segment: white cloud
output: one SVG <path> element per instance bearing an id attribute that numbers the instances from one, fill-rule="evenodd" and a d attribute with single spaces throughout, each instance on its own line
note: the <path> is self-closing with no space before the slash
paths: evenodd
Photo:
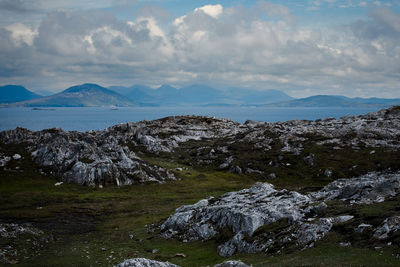
<path id="1" fill-rule="evenodd" d="M 23 45 L 21 44 L 24 43 L 31 46 L 35 37 L 38 33 L 37 30 L 34 30 L 27 26 L 21 23 L 13 23 L 15 24 L 8 25 L 5 29 L 11 32 L 12 39 L 17 46 Z"/>
<path id="2" fill-rule="evenodd" d="M 198 12 L 201 11 L 210 16 L 214 18 L 217 18 L 222 14 L 223 10 L 223 9 L 222 5 L 218 4 L 216 5 L 206 5 L 195 9 L 194 12 Z"/>

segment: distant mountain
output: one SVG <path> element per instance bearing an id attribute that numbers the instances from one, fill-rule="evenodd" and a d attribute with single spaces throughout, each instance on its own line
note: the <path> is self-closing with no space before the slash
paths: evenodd
<path id="1" fill-rule="evenodd" d="M 214 104 L 226 102 L 230 102 L 227 94 L 221 90 L 216 89 L 208 86 L 199 84 L 188 86 L 180 89 L 182 92 L 182 100 L 188 103 L 195 104 Z"/>
<path id="2" fill-rule="evenodd" d="M 113 86 L 109 87 L 109 89 L 118 93 L 126 97 L 135 102 L 146 103 L 151 103 L 155 101 L 151 95 L 151 91 L 155 91 L 153 89 L 147 86 L 141 85 L 135 85 L 130 87 L 117 86 Z"/>
<path id="3" fill-rule="evenodd" d="M 266 106 L 281 107 L 387 107 L 400 104 L 400 99 L 394 99 L 372 98 L 351 98 L 343 96 L 329 95 L 317 95 L 310 97 L 281 102 L 269 104 Z"/>
<path id="4" fill-rule="evenodd" d="M 6 85 L 0 87 L 0 103 L 10 103 L 28 100 L 35 99 L 43 97 L 26 89 L 25 87 L 17 85 Z"/>
<path id="5" fill-rule="evenodd" d="M 50 96 L 23 102 L 15 103 L 15 105 L 19 106 L 42 107 L 82 107 L 105 106 L 132 106 L 136 104 L 127 98 L 113 91 L 100 86 L 96 84 L 83 84 L 81 85 L 73 86 L 59 93 Z"/>
<path id="6" fill-rule="evenodd" d="M 40 89 L 38 90 L 34 90 L 34 92 L 42 96 L 49 96 L 54 94 L 55 93 L 47 90 Z"/>
<path id="7" fill-rule="evenodd" d="M 294 98 L 281 91 L 277 90 L 253 90 L 245 88 L 230 88 L 229 91 L 231 97 L 243 105 L 256 105 L 272 103 L 287 101 L 293 100 Z"/>
<path id="8" fill-rule="evenodd" d="M 141 85 L 136 85 L 129 87 L 114 86 L 109 88 L 116 91 L 136 102 L 151 104 L 161 106 L 180 106 L 184 105 L 213 106 L 226 106 L 249 105 L 257 105 L 290 100 L 294 99 L 283 92 L 275 90 L 258 91 L 245 88 L 231 88 L 227 90 L 222 90 L 200 84 L 195 84 L 178 89 L 169 85 L 165 84 L 156 89 Z"/>

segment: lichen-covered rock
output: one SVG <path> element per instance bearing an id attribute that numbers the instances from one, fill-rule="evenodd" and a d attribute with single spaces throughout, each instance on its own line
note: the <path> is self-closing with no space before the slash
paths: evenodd
<path id="1" fill-rule="evenodd" d="M 0 223 L 0 236 L 4 238 L 15 238 L 22 234 L 37 235 L 41 235 L 44 233 L 40 229 L 36 228 L 29 224 L 25 224 L 7 223 Z"/>
<path id="2" fill-rule="evenodd" d="M 214 267 L 250 267 L 250 266 L 246 264 L 239 260 L 227 260 L 229 261 L 225 261 L 219 264 L 214 265 Z"/>
<path id="3" fill-rule="evenodd" d="M 180 266 L 167 262 L 163 262 L 152 260 L 151 260 L 144 258 L 134 258 L 132 259 L 128 259 L 118 264 L 117 267 L 178 267 Z"/>
<path id="4" fill-rule="evenodd" d="M 400 216 L 394 216 L 392 217 L 386 218 L 382 224 L 376 229 L 373 236 L 378 239 L 385 239 L 389 237 L 391 233 L 398 232 L 396 231 L 400 230 Z"/>
<path id="5" fill-rule="evenodd" d="M 339 200 L 349 201 L 350 203 L 365 204 L 378 203 L 384 201 L 385 198 L 394 196 L 400 193 L 400 172 L 390 173 L 380 173 L 372 172 L 358 178 L 348 179 L 338 179 L 329 184 L 319 191 L 310 194 L 314 199 Z"/>
<path id="6" fill-rule="evenodd" d="M 126 146 L 122 146 L 116 137 L 101 131 L 81 133 L 73 131 L 68 132 L 57 128 L 34 132 L 18 128 L 17 129 L 0 133 L 0 140 L 5 143 L 19 142 L 28 144 L 27 148 L 31 153 L 32 158 L 38 165 L 46 168 L 66 182 L 71 182 L 83 185 L 96 186 L 115 185 L 120 186 L 148 182 L 162 182 L 175 179 L 174 175 L 163 168 L 149 165 Z"/>
<path id="7" fill-rule="evenodd" d="M 310 203 L 310 198 L 297 192 L 284 190 L 275 190 L 271 184 L 265 183 L 257 183 L 249 189 L 228 193 L 217 199 L 213 198 L 204 199 L 193 205 L 183 206 L 177 209 L 173 215 L 162 224 L 161 229 L 165 237 L 177 237 L 191 241 L 202 239 L 206 240 L 215 236 L 220 229 L 229 228 L 235 233 L 243 233 L 250 236 L 261 226 L 266 224 L 271 223 L 283 218 L 287 218 L 291 221 L 296 221 L 301 219 L 304 215 L 304 211 L 302 207 Z"/>
<path id="8" fill-rule="evenodd" d="M 2 153 L 0 153 L 0 167 L 3 167 L 7 165 L 7 164 L 11 159 L 11 157 L 7 156 Z"/>
<path id="9" fill-rule="evenodd" d="M 220 255 L 227 257 L 237 253 L 251 253 L 265 251 L 276 251 L 289 246 L 310 247 L 317 240 L 321 239 L 332 229 L 333 225 L 345 223 L 352 220 L 354 216 L 346 214 L 334 217 L 320 217 L 321 212 L 328 207 L 324 200 L 338 199 L 354 203 L 370 204 L 379 199 L 399 194 L 399 172 L 395 173 L 370 173 L 360 178 L 342 179 L 333 182 L 319 191 L 304 195 L 294 191 L 282 190 L 277 190 L 269 183 L 257 183 L 251 188 L 225 194 L 219 198 L 211 197 L 200 201 L 193 205 L 183 206 L 177 209 L 161 226 L 161 233 L 166 238 L 176 237 L 185 241 L 204 240 L 212 238 L 222 233 L 232 233 L 232 237 L 224 243 L 219 245 L 217 250 Z M 384 224 L 375 236 L 385 236 L 386 232 L 400 229 L 398 216 L 386 220 Z M 277 224 L 278 232 L 274 232 L 274 224 Z"/>

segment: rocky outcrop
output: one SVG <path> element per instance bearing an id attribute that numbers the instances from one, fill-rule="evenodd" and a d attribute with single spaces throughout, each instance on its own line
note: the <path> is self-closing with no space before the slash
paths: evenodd
<path id="1" fill-rule="evenodd" d="M 177 238 L 184 241 L 207 240 L 222 234 L 231 233 L 231 237 L 224 243 L 218 246 L 218 253 L 222 256 L 230 256 L 236 253 L 249 253 L 265 251 L 275 252 L 290 246 L 308 247 L 313 245 L 313 242 L 325 236 L 335 224 L 342 223 L 352 220 L 353 216 L 344 214 L 336 217 L 322 217 L 318 214 L 328 206 L 322 201 L 335 199 L 347 201 L 353 204 L 358 203 L 369 204 L 381 199 L 399 194 L 400 172 L 395 173 L 370 173 L 360 178 L 346 179 L 341 179 L 325 186 L 322 190 L 305 195 L 294 191 L 282 190 L 277 190 L 269 183 L 256 183 L 253 187 L 236 192 L 230 192 L 218 198 L 211 197 L 200 201 L 193 205 L 183 206 L 177 209 L 161 226 L 162 235 L 166 238 Z M 398 217 L 385 221 L 386 225 L 396 225 L 392 227 L 383 225 L 381 229 L 398 229 Z M 377 237 L 385 234 L 387 230 L 377 230 Z"/>
<path id="2" fill-rule="evenodd" d="M 128 259 L 121 263 L 116 266 L 119 267 L 178 267 L 180 266 L 167 262 L 163 262 L 152 260 L 151 260 L 144 258 L 135 258 L 131 259 Z M 214 267 L 251 267 L 241 261 L 232 260 L 228 260 L 223 262 L 219 264 L 214 265 Z"/>
<path id="3" fill-rule="evenodd" d="M 392 197 L 400 193 L 400 172 L 392 173 L 380 173 L 372 172 L 358 178 L 348 179 L 338 179 L 329 184 L 319 191 L 309 195 L 316 200 L 340 200 L 347 201 L 351 204 L 369 204 L 383 202 L 388 197 Z"/>
<path id="4" fill-rule="evenodd" d="M 349 116 L 338 119 L 330 119 L 311 121 L 298 120 L 272 123 L 249 121 L 243 124 L 226 119 L 197 116 L 174 116 L 152 121 L 119 124 L 101 131 L 75 132 L 68 132 L 57 128 L 34 132 L 21 128 L 0 133 L 0 143 L 23 143 L 32 154 L 32 158 L 41 166 L 51 168 L 53 172 L 63 180 L 88 185 L 127 185 L 139 182 L 161 182 L 174 179 L 173 175 L 164 169 L 152 166 L 141 160 L 136 152 L 141 151 L 157 154 L 163 152 L 180 154 L 185 151 L 192 157 L 192 161 L 200 165 L 213 165 L 217 168 L 239 174 L 243 173 L 261 175 L 267 170 L 261 166 L 291 166 L 290 162 L 282 162 L 283 157 L 280 155 L 266 163 L 262 156 L 259 163 L 254 164 L 245 156 L 256 151 L 262 155 L 274 148 L 279 153 L 300 156 L 306 145 L 312 144 L 333 146 L 334 151 L 346 148 L 358 149 L 362 147 L 383 147 L 395 149 L 400 147 L 400 114 L 398 106 L 360 116 Z M 314 167 L 317 156 L 310 152 L 308 155 L 302 155 L 301 162 L 309 167 Z M 327 167 L 322 174 L 330 178 L 334 172 Z M 190 141 L 201 141 L 198 147 L 190 147 Z M 0 164 L 4 165 L 7 160 L 3 159 Z M 247 152 L 243 154 L 243 147 Z"/>
<path id="5" fill-rule="evenodd" d="M 223 261 L 225 262 L 216 265 L 213 267 L 250 267 L 250 266 L 246 264 L 239 260 L 240 261 L 233 260 L 229 260 L 227 261 Z"/>
<path id="6" fill-rule="evenodd" d="M 0 223 L 0 237 L 7 238 L 15 238 L 22 234 L 33 235 L 38 236 L 43 234 L 43 231 L 40 230 L 36 228 L 29 224 L 25 224 L 7 223 Z"/>
<path id="7" fill-rule="evenodd" d="M 162 152 L 171 152 L 175 148 L 179 146 L 179 143 L 186 142 L 190 140 L 198 140 L 234 136 L 247 130 L 247 127 L 237 122 L 226 119 L 218 119 L 213 117 L 197 116 L 172 116 L 161 119 L 152 121 L 143 121 L 136 123 L 130 123 L 120 124 L 106 129 L 106 132 L 118 137 L 121 142 L 144 146 L 147 151 L 155 153 Z"/>
<path id="8" fill-rule="evenodd" d="M 128 259 L 121 263 L 116 266 L 119 267 L 178 267 L 180 266 L 167 262 L 163 262 L 152 260 L 151 260 L 144 258 L 135 258 L 131 259 Z"/>
<path id="9" fill-rule="evenodd" d="M 375 230 L 373 237 L 379 239 L 386 239 L 392 234 L 400 230 L 400 216 L 395 216 L 387 218 L 386 218 L 382 224 Z"/>
<path id="10" fill-rule="evenodd" d="M 175 175 L 160 167 L 150 165 L 145 162 L 126 146 L 121 145 L 117 138 L 114 136 L 102 131 L 95 131 L 83 133 L 73 131 L 69 132 L 54 128 L 37 132 L 32 132 L 25 129 L 18 128 L 14 130 L 2 132 L 0 136 L 0 140 L 5 143 L 25 143 L 28 149 L 31 153 L 32 158 L 38 165 L 46 168 L 53 174 L 60 177 L 64 181 L 77 183 L 83 185 L 96 186 L 115 185 L 119 186 L 137 183 L 152 182 L 162 182 L 175 179 Z"/>
<path id="11" fill-rule="evenodd" d="M 0 153 L 0 167 L 3 167 L 7 165 L 7 164 L 11 159 L 11 157 L 7 156 L 2 153 Z"/>
<path id="12" fill-rule="evenodd" d="M 192 241 L 201 239 L 206 240 L 211 238 L 217 235 L 219 229 L 230 228 L 234 234 L 240 233 L 252 236 L 255 230 L 262 226 L 276 221 L 285 218 L 293 222 L 300 220 L 304 217 L 304 211 L 302 207 L 306 206 L 311 203 L 310 198 L 306 196 L 293 191 L 281 190 L 275 190 L 271 184 L 265 183 L 257 183 L 249 189 L 228 193 L 219 198 L 210 198 L 202 200 L 195 204 L 178 208 L 172 216 L 162 224 L 161 229 L 165 237 L 178 237 L 183 240 Z"/>

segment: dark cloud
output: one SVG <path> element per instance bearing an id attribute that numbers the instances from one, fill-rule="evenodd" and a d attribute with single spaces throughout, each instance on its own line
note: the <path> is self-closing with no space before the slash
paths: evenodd
<path id="1" fill-rule="evenodd" d="M 25 13 L 34 12 L 38 11 L 39 7 L 39 6 L 35 1 L 23 0 L 0 0 L 0 10 L 15 13 Z"/>

